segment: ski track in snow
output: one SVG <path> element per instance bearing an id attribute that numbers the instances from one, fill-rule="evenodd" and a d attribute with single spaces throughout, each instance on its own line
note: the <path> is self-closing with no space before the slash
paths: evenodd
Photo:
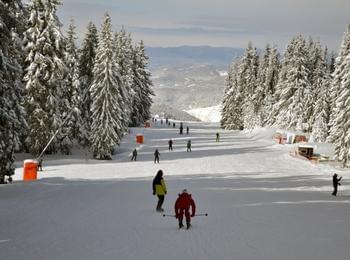
<path id="1" fill-rule="evenodd" d="M 131 134 L 126 136 L 112 161 L 99 161 L 89 158 L 85 151 L 75 150 L 71 156 L 52 155 L 44 158 L 44 171 L 39 173 L 39 181 L 27 183 L 21 182 L 22 172 L 21 164 L 29 155 L 17 155 L 18 159 L 14 184 L 0 186 L 1 207 L 0 212 L 0 259 L 135 259 L 166 260 L 180 259 L 297 260 L 306 259 L 310 260 L 349 259 L 350 223 L 350 195 L 349 170 L 336 169 L 343 177 L 343 184 L 339 189 L 339 197 L 331 196 L 331 177 L 335 169 L 328 165 L 317 165 L 289 156 L 290 146 L 276 145 L 272 139 L 273 131 L 269 129 L 262 129 L 249 132 L 243 132 L 219 130 L 217 124 L 203 123 L 184 123 L 190 126 L 190 135 L 179 135 L 178 130 L 158 124 L 149 129 L 133 128 Z M 191 192 L 197 204 L 197 213 L 208 212 L 209 217 L 194 217 L 192 230 L 178 230 L 176 219 L 172 217 L 164 217 L 154 210 L 156 199 L 152 196 L 151 183 L 157 169 L 163 169 L 168 190 L 164 205 L 167 214 L 173 214 L 173 205 L 178 193 L 185 188 Z M 135 145 L 135 136 L 138 132 L 145 135 L 145 144 Z M 159 165 L 153 163 L 153 153 L 156 147 L 161 153 Z M 130 162 L 131 152 L 136 147 L 138 151 L 138 162 Z M 168 152 L 167 142 L 171 137 L 174 142 L 174 152 Z M 186 153 L 187 139 L 192 139 L 192 153 Z M 215 134 L 218 130 L 221 134 L 220 143 L 215 143 Z"/>

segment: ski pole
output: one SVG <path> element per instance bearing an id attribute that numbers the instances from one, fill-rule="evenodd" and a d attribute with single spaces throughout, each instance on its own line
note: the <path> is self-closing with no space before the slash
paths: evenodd
<path id="1" fill-rule="evenodd" d="M 202 214 L 197 214 L 194 216 L 208 216 L 208 213 L 204 213 Z"/>
<path id="2" fill-rule="evenodd" d="M 193 217 L 200 216 L 208 216 L 208 213 L 204 213 L 200 214 L 197 214 Z M 163 214 L 163 217 L 175 217 L 175 215 L 165 214 Z"/>

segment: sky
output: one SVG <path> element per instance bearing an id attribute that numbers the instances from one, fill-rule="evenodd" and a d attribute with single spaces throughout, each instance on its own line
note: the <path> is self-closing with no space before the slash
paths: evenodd
<path id="1" fill-rule="evenodd" d="M 118 30 L 123 26 L 130 32 L 135 41 L 143 40 L 147 46 L 156 46 L 163 47 L 189 45 L 193 46 L 204 45 L 219 47 L 245 47 L 250 40 L 255 47 L 262 48 L 268 43 L 277 44 L 279 48 L 283 49 L 293 35 L 301 34 L 320 40 L 322 44 L 326 45 L 332 50 L 338 50 L 345 29 L 350 22 L 350 0 L 62 0 L 63 5 L 58 8 L 58 15 L 66 29 L 71 17 L 75 21 L 79 38 L 83 38 L 88 22 L 93 21 L 99 29 L 104 15 L 107 11 L 112 19 L 114 30 Z"/>

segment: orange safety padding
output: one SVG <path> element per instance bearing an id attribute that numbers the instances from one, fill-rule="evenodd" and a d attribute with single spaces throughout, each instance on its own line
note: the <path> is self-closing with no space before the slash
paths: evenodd
<path id="1" fill-rule="evenodd" d="M 137 135 L 136 138 L 136 142 L 140 144 L 143 144 L 144 140 L 144 136 L 142 135 Z"/>
<path id="2" fill-rule="evenodd" d="M 37 180 L 37 173 L 38 163 L 35 161 L 32 161 L 28 162 L 24 162 L 23 173 L 23 179 L 24 181 L 28 181 Z"/>

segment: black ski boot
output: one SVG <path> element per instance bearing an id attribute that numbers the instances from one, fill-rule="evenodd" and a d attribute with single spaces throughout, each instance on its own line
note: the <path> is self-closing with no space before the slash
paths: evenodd
<path id="1" fill-rule="evenodd" d="M 187 230 L 191 228 L 191 224 L 189 222 L 185 223 L 187 224 L 186 230 L 187 228 Z"/>
<path id="2" fill-rule="evenodd" d="M 179 225 L 179 229 L 183 228 L 184 226 L 182 222 L 180 220 Z"/>

